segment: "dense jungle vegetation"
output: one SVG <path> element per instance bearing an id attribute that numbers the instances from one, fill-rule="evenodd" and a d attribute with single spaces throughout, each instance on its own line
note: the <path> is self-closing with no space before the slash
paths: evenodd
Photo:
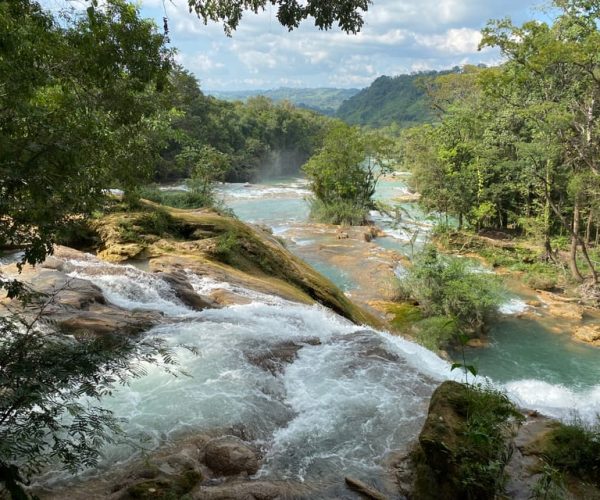
<path id="1" fill-rule="evenodd" d="M 465 67 L 463 71 L 440 76 L 430 85 L 429 94 L 439 121 L 404 131 L 401 141 L 405 164 L 413 173 L 413 187 L 422 194 L 421 203 L 428 209 L 455 217 L 459 227 L 467 226 L 476 230 L 491 229 L 529 237 L 544 246 L 543 261 L 560 265 L 563 251 L 568 253 L 568 265 L 573 279 L 580 282 L 587 278 L 593 288 L 598 284 L 598 246 L 600 235 L 600 108 L 599 11 L 595 2 L 577 1 L 556 1 L 557 17 L 552 24 L 533 21 L 517 26 L 506 20 L 491 23 L 483 31 L 482 47 L 499 47 L 508 61 L 503 66 L 492 68 Z"/>

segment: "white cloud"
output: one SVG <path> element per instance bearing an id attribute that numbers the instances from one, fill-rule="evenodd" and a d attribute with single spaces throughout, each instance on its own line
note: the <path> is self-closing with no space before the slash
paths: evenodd
<path id="1" fill-rule="evenodd" d="M 270 7 L 257 15 L 245 13 L 238 29 L 231 38 L 225 36 L 222 25 L 218 23 L 203 24 L 195 15 L 189 13 L 187 0 L 165 0 L 164 5 L 162 0 L 140 0 L 143 15 L 154 17 L 161 30 L 166 8 L 172 45 L 178 48 L 181 63 L 196 74 L 205 89 L 273 88 L 280 86 L 325 86 L 364 87 L 378 76 L 425 70 L 448 68 L 465 63 L 497 63 L 500 55 L 495 50 L 478 51 L 479 31 L 490 18 L 515 17 L 518 22 L 534 17 L 529 8 L 538 4 L 538 0 L 375 0 L 365 17 L 364 29 L 354 37 L 335 29 L 328 32 L 319 31 L 307 21 L 296 30 L 289 32 L 278 24 L 275 8 Z M 50 5 L 70 0 L 41 0 Z"/>
<path id="2" fill-rule="evenodd" d="M 451 54 L 462 54 L 475 53 L 478 49 L 479 44 L 482 38 L 479 30 L 468 28 L 447 29 L 446 33 L 430 35 L 416 35 L 415 39 L 418 44 L 422 46 Z"/>

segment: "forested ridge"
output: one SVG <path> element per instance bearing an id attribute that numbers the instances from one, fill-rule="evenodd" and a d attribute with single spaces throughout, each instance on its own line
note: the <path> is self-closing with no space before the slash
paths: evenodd
<path id="1" fill-rule="evenodd" d="M 399 128 L 403 128 L 431 121 L 435 118 L 432 113 L 425 87 L 425 81 L 436 77 L 438 72 L 431 71 L 412 74 L 405 74 L 392 77 L 388 76 L 380 76 L 368 87 L 343 102 L 337 111 L 336 116 L 350 124 L 378 128 L 392 125 Z M 448 72 L 441 72 L 438 74 L 443 74 Z"/>
<path id="2" fill-rule="evenodd" d="M 220 99 L 231 101 L 239 100 L 244 101 L 253 97 L 262 96 L 270 99 L 276 102 L 283 101 L 288 101 L 297 107 L 312 110 L 329 116 L 333 116 L 344 101 L 350 98 L 360 91 L 359 89 L 317 88 L 282 88 L 267 90 L 229 91 L 210 90 L 206 92 Z"/>

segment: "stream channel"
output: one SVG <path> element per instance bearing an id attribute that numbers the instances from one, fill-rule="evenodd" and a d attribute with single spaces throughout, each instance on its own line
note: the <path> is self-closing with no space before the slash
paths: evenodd
<path id="1" fill-rule="evenodd" d="M 195 345 L 200 355 L 177 351 L 182 367 L 192 376 L 174 378 L 155 366 L 148 366 L 148 375 L 120 388 L 103 403 L 126 421 L 124 427 L 131 439 L 142 440 L 144 448 L 151 449 L 189 434 L 211 429 L 243 427 L 245 435 L 264 451 L 264 459 L 258 478 L 332 484 L 347 474 L 371 482 L 394 498 L 393 490 L 386 481 L 385 463 L 388 453 L 405 448 L 417 436 L 425 418 L 430 394 L 441 380 L 462 377 L 458 371 L 451 372 L 448 363 L 426 349 L 400 337 L 356 326 L 320 306 L 298 305 L 276 297 L 236 288 L 236 292 L 249 298 L 251 303 L 198 312 L 189 310 L 174 297 L 165 281 L 132 266 L 116 267 L 90 258 L 90 261 L 71 261 L 71 275 L 94 280 L 108 300 L 125 308 L 161 310 L 170 320 L 149 332 L 176 344 Z M 575 410 L 585 420 L 600 412 L 600 350 L 570 341 L 567 323 L 563 333 L 550 332 L 550 326 L 542 319 L 520 317 L 530 298 L 511 291 L 498 321 L 491 327 L 489 347 L 468 351 L 469 360 L 477 362 L 480 373 L 505 390 L 520 405 L 560 418 L 569 418 Z M 286 179 L 262 184 L 222 184 L 217 193 L 241 220 L 270 226 L 274 234 L 286 239 L 287 247 L 336 283 L 351 297 L 356 291 L 355 269 L 332 265 L 330 258 L 324 259 L 319 249 L 336 239 L 320 225 L 308 222 L 307 184 L 301 179 Z M 378 213 L 370 214 L 386 235 L 373 240 L 377 247 L 409 255 L 419 248 L 435 220 L 425 215 L 415 203 L 398 203 L 402 224 Z M 290 340 L 305 345 L 282 373 L 270 373 L 251 363 L 248 359 Z M 131 458 L 134 449 L 125 442 L 107 447 L 100 471 Z M 389 203 L 408 192 L 400 177 L 382 182 L 376 195 Z M 193 287 L 200 293 L 233 286 L 191 276 Z M 51 473 L 45 483 L 61 483 L 67 478 Z M 355 498 L 333 494 L 332 498 Z"/>

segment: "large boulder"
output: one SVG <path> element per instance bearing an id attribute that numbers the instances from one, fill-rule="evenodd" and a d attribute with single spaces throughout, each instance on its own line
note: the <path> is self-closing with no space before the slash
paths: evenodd
<path id="1" fill-rule="evenodd" d="M 464 385 L 452 381 L 448 381 L 440 385 L 433 394 L 430 403 L 428 415 L 419 437 L 419 443 L 429 465 L 439 477 L 453 478 L 457 463 L 457 458 L 461 444 L 466 422 L 463 407 L 468 392 Z"/>
<path id="2" fill-rule="evenodd" d="M 132 311 L 107 303 L 101 289 L 90 280 L 71 277 L 65 274 L 66 262 L 57 257 L 52 257 L 38 267 L 27 266 L 17 278 L 30 285 L 39 295 L 32 305 L 26 306 L 16 303 L 17 310 L 21 309 L 23 315 L 32 319 L 40 313 L 40 319 L 50 320 L 60 329 L 71 334 L 100 334 L 117 333 L 134 334 L 145 331 L 162 320 L 162 315 L 155 311 Z M 60 253 L 65 254 L 65 249 L 61 248 Z M 40 312 L 39 305 L 44 305 Z M 79 252 L 72 255 L 79 256 Z"/>
<path id="3" fill-rule="evenodd" d="M 234 436 L 224 436 L 212 440 L 207 443 L 205 450 L 205 463 L 217 476 L 229 476 L 241 474 L 252 475 L 258 471 L 259 467 L 259 461 L 254 450 L 251 448 L 240 439 Z"/>
<path id="4" fill-rule="evenodd" d="M 246 357 L 250 363 L 272 373 L 274 375 L 283 372 L 285 365 L 290 364 L 296 359 L 300 349 L 306 345 L 320 345 L 321 341 L 317 338 L 306 338 L 298 342 L 290 341 L 286 341 L 270 346 L 265 349 L 261 349 L 245 353 Z"/>

